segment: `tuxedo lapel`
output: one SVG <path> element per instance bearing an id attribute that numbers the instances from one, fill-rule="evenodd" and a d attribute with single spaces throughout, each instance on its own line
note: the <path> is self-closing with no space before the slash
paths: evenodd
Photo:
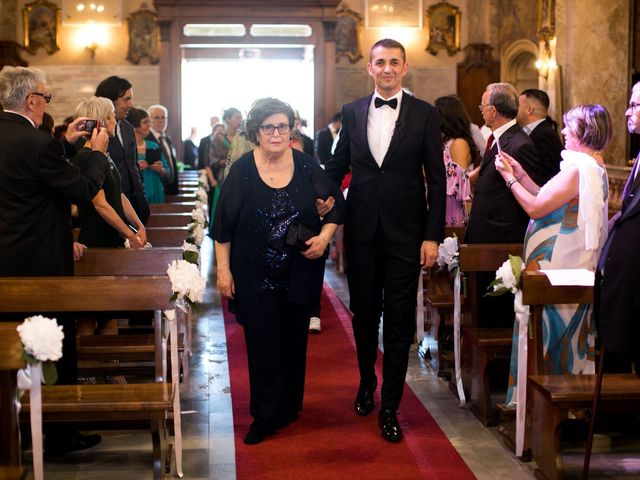
<path id="1" fill-rule="evenodd" d="M 364 143 L 366 146 L 369 159 L 375 164 L 375 160 L 370 150 L 367 131 L 368 129 L 368 116 L 369 108 L 373 94 L 371 94 L 360 101 L 355 110 L 356 119 L 355 124 L 357 126 L 356 137 L 362 138 Z"/>
<path id="2" fill-rule="evenodd" d="M 637 169 L 640 168 L 638 161 L 640 158 L 640 154 L 636 159 L 636 160 L 632 169 L 628 180 L 624 188 L 623 193 L 623 204 L 627 200 L 628 196 L 636 191 L 640 182 L 640 175 L 637 174 Z"/>
<path id="3" fill-rule="evenodd" d="M 382 165 L 386 163 L 388 159 L 392 158 L 396 151 L 402 143 L 405 131 L 410 121 L 410 115 L 412 110 L 411 103 L 413 99 L 410 95 L 403 93 L 402 97 L 402 101 L 398 108 L 401 108 L 387 152 L 383 160 Z"/>

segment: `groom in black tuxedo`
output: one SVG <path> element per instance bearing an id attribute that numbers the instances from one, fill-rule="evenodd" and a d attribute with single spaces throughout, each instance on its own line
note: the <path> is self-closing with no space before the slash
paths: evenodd
<path id="1" fill-rule="evenodd" d="M 392 442 L 400 441 L 403 435 L 395 415 L 401 400 L 407 368 L 409 349 L 414 337 L 416 297 L 420 267 L 433 265 L 437 259 L 438 243 L 443 240 L 445 219 L 445 176 L 438 114 L 432 106 L 402 91 L 402 81 L 408 70 L 405 48 L 395 40 L 383 39 L 373 44 L 367 69 L 375 84 L 375 92 L 343 107 L 340 137 L 333 156 L 326 165 L 327 172 L 338 185 L 351 168 L 352 178 L 347 199 L 347 219 L 345 223 L 345 233 L 350 299 L 360 376 L 360 384 L 354 405 L 357 415 L 367 415 L 374 410 L 373 394 L 377 386 L 375 370 L 380 318 L 383 311 L 383 377 L 379 423 L 383 438 Z M 428 189 L 425 195 L 425 172 Z"/>

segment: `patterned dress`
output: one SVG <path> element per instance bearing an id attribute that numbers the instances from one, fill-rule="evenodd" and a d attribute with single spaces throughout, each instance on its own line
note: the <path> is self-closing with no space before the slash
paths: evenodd
<path id="1" fill-rule="evenodd" d="M 580 199 L 585 189 L 582 185 L 584 174 L 580 171 L 581 192 L 579 196 L 556 210 L 539 219 L 531 219 L 524 240 L 524 262 L 526 270 L 533 271 L 543 269 L 575 269 L 582 268 L 595 271 L 600 251 L 607 237 L 608 185 L 606 170 L 598 166 L 592 158 L 585 154 L 564 150 L 561 170 L 574 162 L 581 162 L 581 167 L 591 171 L 597 181 L 594 195 L 602 195 L 604 207 L 596 205 L 592 208 L 594 216 L 601 215 L 600 229 L 596 248 L 587 250 L 586 246 L 585 231 L 578 227 Z M 582 304 L 544 305 L 542 326 L 544 374 L 585 374 L 594 373 L 595 326 L 590 305 Z M 507 399 L 507 405 L 514 406 L 516 401 L 518 334 L 518 326 L 516 322 L 514 330 Z M 597 183 L 598 177 L 601 181 L 601 189 Z"/>
<path id="2" fill-rule="evenodd" d="M 450 153 L 450 149 L 454 139 L 450 139 L 444 144 L 443 153 L 446 175 L 446 225 L 458 225 L 467 223 L 468 217 L 464 202 L 471 200 L 471 190 L 470 183 L 467 172 L 453 160 Z"/>

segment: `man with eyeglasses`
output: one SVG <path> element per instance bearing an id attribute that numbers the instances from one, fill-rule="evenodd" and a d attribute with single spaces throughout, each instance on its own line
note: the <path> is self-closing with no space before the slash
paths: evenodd
<path id="1" fill-rule="evenodd" d="M 156 104 L 149 107 L 148 111 L 151 122 L 151 128 L 147 139 L 158 144 L 165 155 L 169 168 L 169 172 L 167 172 L 167 176 L 163 179 L 165 194 L 174 195 L 178 194 L 178 176 L 176 156 L 176 150 L 170 136 L 166 134 L 166 130 L 168 123 L 168 111 L 166 107 L 162 105 Z"/>
<path id="2" fill-rule="evenodd" d="M 416 293 L 421 266 L 430 267 L 436 262 L 439 242 L 443 241 L 445 218 L 445 175 L 438 115 L 434 107 L 402 90 L 403 79 L 408 71 L 405 48 L 393 39 L 383 39 L 373 44 L 367 69 L 375 84 L 375 91 L 370 95 L 344 106 L 342 112 L 342 128 L 334 154 L 326 165 L 326 171 L 339 186 L 350 169 L 352 176 L 347 202 L 347 219 L 345 223 L 345 241 L 347 256 L 350 303 L 360 376 L 360 383 L 354 404 L 355 414 L 363 416 L 368 415 L 375 409 L 374 394 L 378 383 L 375 371 L 380 320 L 383 315 L 383 376 L 378 424 L 383 438 L 390 442 L 400 442 L 403 436 L 397 417 L 404 386 L 410 346 L 415 334 Z"/>
<path id="3" fill-rule="evenodd" d="M 502 177 L 495 167 L 494 157 L 501 150 L 515 158 L 538 185 L 542 185 L 539 173 L 539 159 L 537 150 L 529 137 L 516 122 L 519 103 L 519 96 L 514 87 L 507 83 L 494 83 L 487 86 L 483 95 L 479 107 L 486 125 L 491 129 L 492 133 L 488 139 L 485 154 L 480 165 L 469 176 L 475 183 L 475 191 L 465 239 L 466 243 L 476 244 L 489 243 L 523 243 L 529 217 L 516 201 Z M 497 297 L 485 297 L 483 294 L 495 277 L 495 272 L 482 272 L 478 277 L 477 283 L 478 295 L 478 324 L 483 327 L 500 327 L 507 328 L 513 326 L 513 296 L 509 294 Z"/>
<path id="4" fill-rule="evenodd" d="M 106 154 L 108 139 L 106 130 L 91 132 L 92 153 L 87 163 L 88 167 L 84 174 L 64 157 L 62 144 L 51 135 L 39 130 L 46 104 L 52 99 L 46 91 L 46 78 L 43 72 L 35 68 L 13 67 L 6 66 L 0 72 L 0 103 L 4 108 L 0 118 L 0 276 L 58 276 L 73 275 L 73 238 L 71 226 L 71 204 L 90 202 L 102 186 L 108 166 Z M 75 320 L 59 315 L 57 319 L 64 331 L 63 356 L 57 363 L 59 376 L 58 383 L 77 384 L 77 361 L 75 347 Z M 99 435 L 84 436 L 72 431 L 48 426 L 45 443 L 46 450 L 75 450 L 92 447 L 101 441 Z M 72 142 L 88 133 L 78 131 L 78 126 L 87 118 L 79 118 L 70 124 L 65 137 Z"/>
<path id="5" fill-rule="evenodd" d="M 640 356 L 637 344 L 640 333 L 640 303 L 637 298 L 640 287 L 640 256 L 637 252 L 640 241 L 640 176 L 637 171 L 640 169 L 639 154 L 636 159 L 622 194 L 622 208 L 609 220 L 609 235 L 601 253 L 596 272 L 594 299 L 596 316 L 600 330 L 599 334 L 606 353 L 604 356 L 606 372 L 631 372 L 631 362 L 635 363 L 635 372 L 640 376 Z M 634 85 L 626 114 L 627 128 L 630 134 L 640 134 L 640 82 Z"/>

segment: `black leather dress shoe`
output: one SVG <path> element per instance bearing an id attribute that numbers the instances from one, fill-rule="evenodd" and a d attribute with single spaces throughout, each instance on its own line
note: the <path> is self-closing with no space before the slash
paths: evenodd
<path id="1" fill-rule="evenodd" d="M 356 414 L 360 416 L 364 416 L 368 415 L 373 411 L 375 407 L 374 398 L 374 393 L 377 386 L 377 382 L 372 385 L 373 386 L 361 384 L 358 391 L 354 404 Z"/>
<path id="2" fill-rule="evenodd" d="M 395 443 L 400 442 L 403 436 L 402 431 L 398 423 L 396 411 L 388 409 L 381 409 L 379 413 L 379 426 L 381 430 L 381 434 L 384 439 L 390 442 Z"/>

